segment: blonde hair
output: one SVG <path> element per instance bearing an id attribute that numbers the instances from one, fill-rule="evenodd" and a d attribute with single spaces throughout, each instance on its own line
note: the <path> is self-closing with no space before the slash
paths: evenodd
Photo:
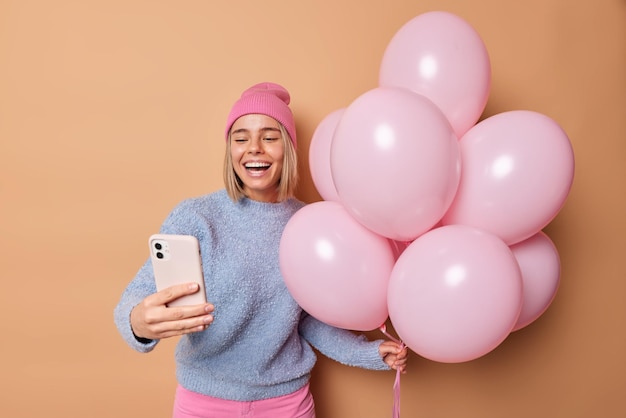
<path id="1" fill-rule="evenodd" d="M 279 122 L 279 126 L 284 147 L 283 165 L 281 175 L 278 186 L 278 202 L 283 201 L 294 196 L 298 181 L 298 167 L 296 150 L 288 133 L 283 125 Z M 229 132 L 226 148 L 223 172 L 226 191 L 231 199 L 236 202 L 242 198 L 247 197 L 243 188 L 243 182 L 236 173 L 234 169 L 231 153 L 231 132 Z"/>

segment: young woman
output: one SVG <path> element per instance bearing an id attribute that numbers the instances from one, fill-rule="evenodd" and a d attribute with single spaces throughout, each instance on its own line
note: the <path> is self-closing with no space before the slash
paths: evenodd
<path id="1" fill-rule="evenodd" d="M 174 208 L 161 227 L 161 233 L 194 235 L 200 241 L 206 292 L 211 303 L 182 307 L 165 307 L 172 300 L 198 291 L 198 285 L 177 285 L 157 293 L 150 261 L 146 262 L 124 292 L 115 310 L 115 322 L 122 336 L 132 348 L 141 352 L 150 352 L 161 339 L 181 335 L 176 352 L 178 386 L 173 413 L 174 417 L 270 417 L 275 418 L 316 417 L 308 383 L 316 358 L 312 346 L 325 355 L 343 364 L 375 370 L 405 369 L 408 350 L 391 341 L 369 341 L 363 336 L 322 323 L 304 312 L 290 295 L 281 276 L 278 257 L 281 234 L 289 218 L 305 204 L 293 197 L 297 182 L 296 133 L 294 119 L 289 107 L 290 95 L 281 85 L 262 82 L 247 89 L 233 106 L 226 124 L 226 149 L 224 169 L 225 189 L 200 197 L 185 200 Z"/>

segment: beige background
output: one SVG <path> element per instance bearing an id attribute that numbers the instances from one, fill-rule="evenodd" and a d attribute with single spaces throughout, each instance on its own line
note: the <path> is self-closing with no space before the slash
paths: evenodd
<path id="1" fill-rule="evenodd" d="M 380 59 L 393 34 L 408 20 L 428 10 L 447 10 L 469 21 L 485 41 L 492 61 L 493 87 L 484 117 L 508 110 L 531 109 L 553 117 L 570 135 L 577 163 L 574 184 L 565 207 L 547 229 L 562 257 L 562 281 L 556 300 L 539 320 L 514 334 L 488 356 L 462 364 L 439 364 L 411 354 L 409 373 L 402 377 L 402 417 L 626 417 L 626 334 L 625 219 L 626 4 L 625 0 L 429 1 L 402 0 L 184 1 L 0 0 L 0 271 L 3 287 L 0 296 L 0 417 L 168 417 L 175 384 L 172 354 L 175 341 L 166 341 L 150 355 L 137 354 L 125 346 L 113 326 L 112 311 L 121 293 L 147 255 L 146 240 L 178 200 L 220 189 L 224 122 L 229 107 L 243 88 L 258 81 L 275 80 L 290 88 L 298 123 L 303 181 L 298 196 L 309 203 L 319 200 L 308 170 L 308 147 L 313 131 L 324 116 L 376 86 Z M 349 368 L 322 358 L 314 372 L 313 387 L 320 418 L 390 417 L 394 374 Z"/>

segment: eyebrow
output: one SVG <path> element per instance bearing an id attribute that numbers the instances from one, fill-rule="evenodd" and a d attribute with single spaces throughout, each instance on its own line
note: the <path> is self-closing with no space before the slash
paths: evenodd
<path id="1" fill-rule="evenodd" d="M 265 127 L 260 129 L 261 132 L 280 132 L 280 130 L 279 128 L 271 127 Z M 230 134 L 244 133 L 249 132 L 249 130 L 245 128 L 241 128 L 236 130 L 235 130 Z"/>

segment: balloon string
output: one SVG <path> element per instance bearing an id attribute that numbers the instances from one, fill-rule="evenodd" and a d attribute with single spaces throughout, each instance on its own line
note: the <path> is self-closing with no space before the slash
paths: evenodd
<path id="1" fill-rule="evenodd" d="M 393 389 L 394 396 L 393 401 L 392 418 L 400 418 L 400 372 L 401 371 L 397 370 L 394 384 Z"/>
<path id="2" fill-rule="evenodd" d="M 392 418 L 400 418 L 400 378 L 401 374 L 400 369 L 396 370 L 396 375 L 393 387 L 393 399 Z M 400 345 L 402 350 L 405 346 L 403 342 L 389 334 L 386 330 L 386 325 L 384 324 L 380 326 L 381 332 L 388 338 L 393 341 Z"/>
<path id="3" fill-rule="evenodd" d="M 386 325 L 384 324 L 379 327 L 380 331 L 388 338 L 394 342 L 400 345 L 404 346 L 403 342 L 400 340 L 394 337 L 386 331 Z"/>

